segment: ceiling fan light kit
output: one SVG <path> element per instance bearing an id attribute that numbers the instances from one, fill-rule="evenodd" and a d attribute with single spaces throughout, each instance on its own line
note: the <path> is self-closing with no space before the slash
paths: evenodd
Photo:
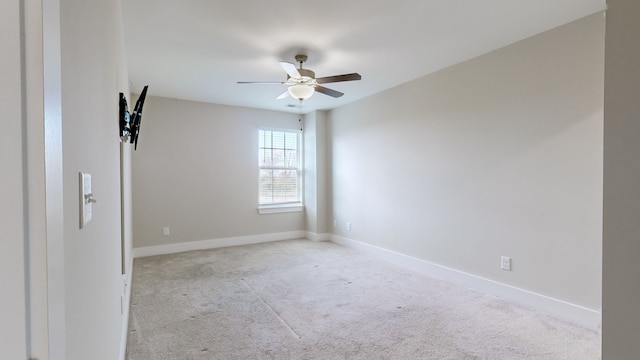
<path id="1" fill-rule="evenodd" d="M 306 84 L 297 84 L 295 85 L 289 86 L 288 91 L 288 92 L 292 97 L 301 101 L 305 100 L 311 97 L 314 93 L 314 87 Z"/>
<path id="2" fill-rule="evenodd" d="M 305 100 L 311 97 L 316 91 L 335 98 L 343 96 L 343 93 L 318 85 L 320 84 L 347 81 L 360 80 L 361 76 L 356 73 L 332 76 L 320 78 L 315 78 L 315 72 L 311 70 L 302 68 L 302 64 L 307 60 L 307 55 L 296 55 L 295 58 L 299 65 L 299 69 L 292 63 L 281 61 L 279 62 L 284 71 L 288 74 L 286 82 L 237 82 L 241 84 L 253 83 L 264 84 L 280 84 L 289 85 L 288 89 L 276 99 L 284 99 L 289 95 L 294 98 L 301 101 Z"/>

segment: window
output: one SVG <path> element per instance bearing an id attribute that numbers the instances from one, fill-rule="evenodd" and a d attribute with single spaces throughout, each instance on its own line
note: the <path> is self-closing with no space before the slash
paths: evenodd
<path id="1" fill-rule="evenodd" d="M 292 130 L 271 130 L 259 129 L 259 209 L 281 209 L 277 211 L 266 211 L 262 212 L 301 211 L 301 178 L 300 155 L 300 132 Z"/>

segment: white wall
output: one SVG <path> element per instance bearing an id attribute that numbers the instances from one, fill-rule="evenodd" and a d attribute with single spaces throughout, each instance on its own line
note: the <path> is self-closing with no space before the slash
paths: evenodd
<path id="1" fill-rule="evenodd" d="M 606 46 L 604 141 L 604 221 L 603 264 L 603 359 L 636 359 L 640 353 L 640 301 L 640 127 L 640 49 L 637 44 L 640 37 L 640 3 L 636 0 L 608 0 Z"/>
<path id="2" fill-rule="evenodd" d="M 258 191 L 258 127 L 300 129 L 299 115 L 294 114 L 185 101 L 149 96 L 145 105 L 137 151 L 133 152 L 133 229 L 134 247 L 146 247 L 206 240 L 211 240 L 304 230 L 304 216 L 303 212 L 259 215 L 257 211 Z M 170 227 L 170 236 L 163 236 L 163 227 Z M 153 91 L 152 83 L 149 92 Z"/>
<path id="3" fill-rule="evenodd" d="M 598 311 L 601 306 L 601 253 L 604 17 L 597 14 L 329 112 L 332 214 L 327 221 L 338 220 L 337 235 L 380 247 Z M 513 272 L 500 271 L 500 255 L 513 257 Z M 346 222 L 352 223 L 352 231 L 346 231 Z"/>
<path id="4" fill-rule="evenodd" d="M 101 359 L 112 360 L 120 357 L 122 328 L 126 319 L 121 309 L 124 295 L 120 253 L 121 241 L 120 160 L 118 128 L 118 92 L 128 92 L 121 34 L 121 12 L 119 0 L 108 1 L 90 0 L 61 0 L 61 13 L 63 165 L 64 179 L 63 191 L 64 215 L 66 321 L 66 360 Z M 97 202 L 93 208 L 93 221 L 79 230 L 79 202 L 78 175 L 80 171 L 90 173 L 92 177 L 92 191 Z"/>

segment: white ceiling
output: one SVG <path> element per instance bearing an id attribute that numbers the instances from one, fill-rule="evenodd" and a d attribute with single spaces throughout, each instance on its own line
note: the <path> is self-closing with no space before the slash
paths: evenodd
<path id="1" fill-rule="evenodd" d="M 605 0 L 296 0 L 123 0 L 125 38 L 131 91 L 139 93 L 143 85 L 149 85 L 149 95 L 247 107 L 305 113 L 318 109 L 330 109 L 362 98 L 488 52 L 536 34 L 605 9 Z M 295 99 L 275 100 L 287 87 L 280 85 L 236 84 L 237 81 L 286 81 L 286 74 L 278 64 L 279 60 L 294 62 L 293 56 L 299 52 L 310 56 L 304 67 L 315 71 L 317 77 L 359 72 L 363 79 L 359 81 L 325 84 L 329 88 L 344 92 L 344 96 L 337 99 L 318 93 L 302 103 L 302 110 Z"/>

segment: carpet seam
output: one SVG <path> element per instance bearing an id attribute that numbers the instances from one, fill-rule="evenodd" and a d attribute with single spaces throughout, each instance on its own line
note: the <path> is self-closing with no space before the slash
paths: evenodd
<path id="1" fill-rule="evenodd" d="M 301 340 L 302 338 L 282 316 L 270 305 L 266 302 L 266 300 L 257 293 L 257 291 L 246 282 L 245 279 L 240 279 L 242 283 L 244 283 L 255 295 L 273 314 L 275 314 L 282 324 L 284 324 L 290 331 L 298 340 Z"/>

